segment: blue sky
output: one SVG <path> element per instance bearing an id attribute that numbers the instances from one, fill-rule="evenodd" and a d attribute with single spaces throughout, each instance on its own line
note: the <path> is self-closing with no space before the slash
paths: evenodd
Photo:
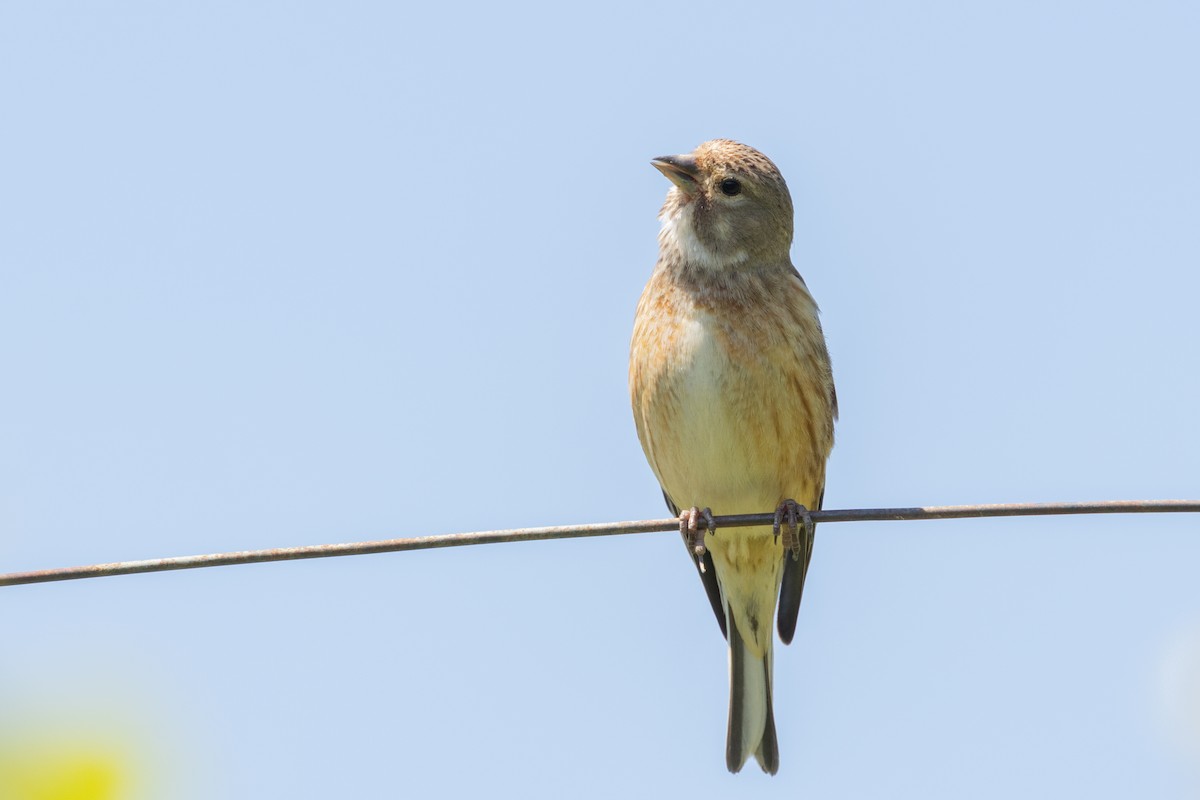
<path id="1" fill-rule="evenodd" d="M 355 3 L 13 3 L 0 10 L 0 571 L 254 548 L 665 515 L 633 430 L 624 377 L 634 305 L 656 257 L 656 214 L 669 185 L 647 162 L 714 137 L 737 138 L 770 154 L 789 181 L 797 213 L 793 258 L 822 307 L 842 410 L 828 481 L 829 508 L 1199 496 L 1200 107 L 1195 103 L 1200 7 L 1186 2 L 668 4 L 414 6 Z M 673 534 L 471 548 L 140 576 L 0 589 L 0 748 L 82 742 L 113 749 L 135 796 L 182 798 L 459 795 L 765 797 L 1193 796 L 1200 782 L 1200 519 L 1168 515 L 822 525 L 794 645 L 776 653 L 780 775 L 725 773 L 726 664 L 722 641 L 685 551 Z"/>

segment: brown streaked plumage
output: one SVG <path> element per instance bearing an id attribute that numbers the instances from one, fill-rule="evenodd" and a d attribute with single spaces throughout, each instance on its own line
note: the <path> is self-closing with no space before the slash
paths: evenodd
<path id="1" fill-rule="evenodd" d="M 674 184 L 661 211 L 660 257 L 638 305 L 631 348 L 630 390 L 639 439 L 673 514 L 707 507 L 716 515 L 788 510 L 790 500 L 815 511 L 822 503 L 826 461 L 832 447 L 836 400 L 829 360 L 816 305 L 790 259 L 793 225 L 791 196 L 776 166 L 756 149 L 728 140 L 713 140 L 687 155 L 662 157 L 651 162 Z M 730 650 L 730 708 L 726 766 L 737 773 L 752 754 L 767 773 L 777 772 L 779 760 L 772 705 L 772 622 L 778 602 L 778 630 L 785 644 L 792 638 L 811 550 L 811 527 L 794 537 L 796 560 L 769 526 L 707 533 L 693 556 Z"/>

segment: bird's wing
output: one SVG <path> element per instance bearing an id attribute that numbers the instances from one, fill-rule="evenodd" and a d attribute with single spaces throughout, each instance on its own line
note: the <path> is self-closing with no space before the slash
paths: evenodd
<path id="1" fill-rule="evenodd" d="M 706 551 L 702 557 L 696 556 L 685 536 L 684 543 L 688 550 L 689 554 L 696 566 L 713 610 L 721 629 L 723 636 L 728 638 L 724 608 L 711 554 Z M 672 514 L 677 517 L 682 513 L 680 509 L 663 490 L 663 497 Z"/>
<path id="2" fill-rule="evenodd" d="M 777 627 L 780 638 L 784 644 L 790 644 L 795 632 L 805 579 L 812 552 L 812 539 L 805 537 L 804 549 L 799 560 L 793 558 L 790 553 L 784 553 L 785 565 L 782 580 L 777 615 Z M 816 507 L 809 511 L 820 510 L 823 505 L 824 487 L 822 487 Z"/>

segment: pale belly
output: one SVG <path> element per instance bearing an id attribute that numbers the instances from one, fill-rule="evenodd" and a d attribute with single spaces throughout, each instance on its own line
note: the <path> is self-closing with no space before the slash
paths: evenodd
<path id="1" fill-rule="evenodd" d="M 656 400 L 646 406 L 643 423 L 652 446 L 651 463 L 664 489 L 677 505 L 708 507 L 717 515 L 768 511 L 788 497 L 806 505 L 815 505 L 823 477 L 823 454 L 817 454 L 814 442 L 804 440 L 812 427 L 805 404 L 793 386 L 786 369 L 797 364 L 778 364 L 765 357 L 735 361 L 723 348 L 704 317 L 692 320 L 683 331 L 667 372 L 659 377 Z"/>

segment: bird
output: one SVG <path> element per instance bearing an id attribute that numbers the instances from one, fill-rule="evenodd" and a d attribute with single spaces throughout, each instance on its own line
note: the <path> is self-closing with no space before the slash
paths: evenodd
<path id="1" fill-rule="evenodd" d="M 792 198 L 777 165 L 756 149 L 728 139 L 714 139 L 685 154 L 655 158 L 650 163 L 672 183 L 660 212 L 659 257 L 637 305 L 630 351 L 629 388 L 638 437 L 691 555 L 729 648 L 730 693 L 725 766 L 738 773 L 752 754 L 764 772 L 775 775 L 780 765 L 773 709 L 773 616 L 785 645 L 793 639 L 815 531 L 810 512 L 822 508 L 827 460 L 833 447 L 837 401 L 829 355 L 816 303 L 790 257 L 794 223 Z M 759 513 L 775 509 L 774 525 L 715 530 L 713 515 Z"/>

